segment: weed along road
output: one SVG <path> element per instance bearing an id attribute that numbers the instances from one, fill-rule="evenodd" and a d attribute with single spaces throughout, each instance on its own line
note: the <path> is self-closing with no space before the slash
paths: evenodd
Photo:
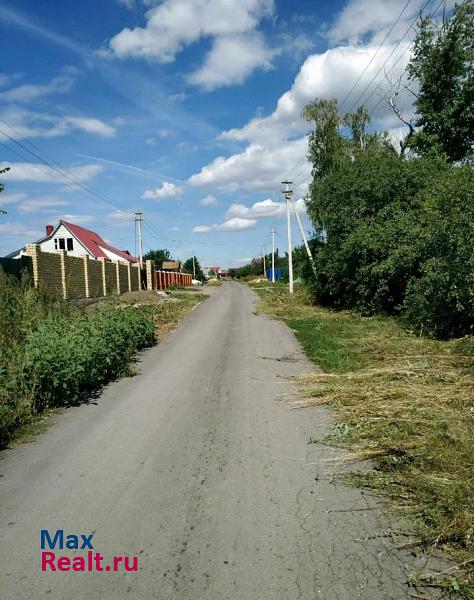
<path id="1" fill-rule="evenodd" d="M 37 599 L 61 600 L 68 599 L 298 600 L 401 599 L 411 597 L 406 583 L 410 568 L 407 555 L 395 554 L 388 547 L 394 542 L 383 534 L 389 526 L 380 500 L 334 482 L 333 474 L 342 468 L 339 451 L 307 441 L 326 433 L 330 421 L 325 408 L 291 410 L 287 401 L 297 389 L 290 377 L 310 370 L 290 330 L 281 323 L 255 314 L 255 294 L 244 286 L 230 281 L 219 288 L 171 334 L 140 358 L 140 375 L 110 384 L 97 400 L 52 417 L 48 431 L 34 440 L 1 453 L 0 552 L 0 597 L 4 600 Z"/>

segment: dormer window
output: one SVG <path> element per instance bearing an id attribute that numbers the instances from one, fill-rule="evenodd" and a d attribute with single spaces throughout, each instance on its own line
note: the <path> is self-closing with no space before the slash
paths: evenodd
<path id="1" fill-rule="evenodd" d="M 73 238 L 55 238 L 54 240 L 55 250 L 63 250 L 72 251 L 73 249 Z"/>

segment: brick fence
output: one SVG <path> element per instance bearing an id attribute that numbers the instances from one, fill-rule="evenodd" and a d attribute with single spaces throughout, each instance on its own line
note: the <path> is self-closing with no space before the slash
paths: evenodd
<path id="1" fill-rule="evenodd" d="M 110 261 L 102 257 L 96 260 L 92 259 L 87 255 L 79 257 L 69 255 L 63 250 L 52 253 L 42 252 L 39 244 L 28 244 L 26 248 L 26 255 L 31 258 L 32 264 L 31 268 L 35 287 L 41 285 L 66 299 L 93 298 L 119 294 L 129 291 L 137 291 L 142 289 L 142 281 L 139 263 Z M 154 261 L 145 260 L 146 284 L 146 290 L 162 290 L 172 287 L 183 287 L 192 285 L 192 278 L 190 274 L 162 271 L 155 271 Z"/>
<path id="2" fill-rule="evenodd" d="M 139 265 L 126 262 L 111 262 L 104 258 L 92 259 L 87 256 L 76 257 L 68 255 L 64 250 L 53 253 L 42 252 L 40 246 L 36 244 L 26 245 L 26 255 L 31 257 L 34 286 L 42 285 L 66 299 L 75 298 L 90 298 L 120 294 L 127 291 L 137 291 L 141 289 L 141 275 Z M 153 261 L 146 261 L 147 289 L 156 289 L 156 282 L 154 265 Z"/>

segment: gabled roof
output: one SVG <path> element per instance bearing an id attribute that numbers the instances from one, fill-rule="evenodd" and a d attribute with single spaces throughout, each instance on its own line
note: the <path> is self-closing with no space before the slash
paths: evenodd
<path id="1" fill-rule="evenodd" d="M 103 257 L 109 259 L 110 258 L 103 249 L 107 250 L 118 256 L 121 260 L 135 263 L 139 260 L 130 254 L 127 250 L 120 250 L 107 243 L 102 237 L 93 231 L 65 221 L 60 220 L 53 230 L 51 234 L 43 237 L 34 243 L 42 243 L 54 237 L 58 229 L 63 225 L 89 253 L 89 254 L 95 258 Z M 26 249 L 24 247 L 10 254 L 5 257 L 14 257 Z"/>
<path id="2" fill-rule="evenodd" d="M 108 250 L 121 258 L 125 261 L 132 262 L 138 262 L 137 258 L 132 256 L 127 250 L 120 250 L 112 246 L 103 240 L 103 238 L 93 231 L 65 221 L 60 221 L 71 233 L 86 249 L 91 255 L 97 258 L 100 257 L 109 258 L 104 249 Z"/>

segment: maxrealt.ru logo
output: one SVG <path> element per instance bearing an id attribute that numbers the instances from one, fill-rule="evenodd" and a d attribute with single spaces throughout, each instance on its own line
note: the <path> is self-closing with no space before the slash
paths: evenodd
<path id="1" fill-rule="evenodd" d="M 56 530 L 52 536 L 48 530 L 41 530 L 41 570 L 45 572 L 50 571 L 54 572 L 58 571 L 63 572 L 71 571 L 78 572 L 106 572 L 129 571 L 138 571 L 138 556 L 112 556 L 110 560 L 105 561 L 105 557 L 95 550 L 92 541 L 94 534 L 65 534 L 63 530 Z M 59 554 L 50 550 L 64 551 L 84 551 L 83 555 L 68 556 L 64 554 Z"/>

